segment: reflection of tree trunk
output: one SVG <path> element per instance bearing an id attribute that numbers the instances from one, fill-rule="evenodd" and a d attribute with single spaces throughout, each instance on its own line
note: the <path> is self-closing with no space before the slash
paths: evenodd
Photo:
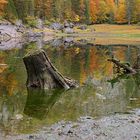
<path id="1" fill-rule="evenodd" d="M 72 87 L 76 87 L 77 85 L 75 81 L 70 79 L 66 78 L 60 73 L 58 71 L 53 65 L 45 52 L 46 51 L 40 50 L 42 51 L 37 51 L 24 57 L 23 59 L 26 67 L 28 76 L 27 83 L 27 87 L 36 87 L 44 89 L 61 88 L 68 89 Z"/>
<path id="2" fill-rule="evenodd" d="M 63 93 L 65 91 L 63 90 L 49 90 L 51 91 L 46 90 L 46 91 L 41 89 L 35 90 L 30 88 L 29 90 L 28 88 L 28 94 L 26 104 L 24 109 L 24 113 L 29 116 L 32 117 L 40 119 L 46 118 L 46 116 L 53 106 L 57 101 Z"/>

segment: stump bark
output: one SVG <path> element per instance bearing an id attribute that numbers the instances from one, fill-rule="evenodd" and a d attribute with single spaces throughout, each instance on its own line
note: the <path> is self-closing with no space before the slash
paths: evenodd
<path id="1" fill-rule="evenodd" d="M 33 52 L 27 55 L 23 58 L 24 63 L 26 67 L 27 73 L 27 79 L 26 86 L 29 87 L 37 88 L 46 89 L 60 88 L 69 89 L 73 87 L 77 87 L 78 85 L 75 80 L 70 79 L 63 76 L 55 67 L 51 62 L 46 53 L 44 50 L 40 50 Z"/>

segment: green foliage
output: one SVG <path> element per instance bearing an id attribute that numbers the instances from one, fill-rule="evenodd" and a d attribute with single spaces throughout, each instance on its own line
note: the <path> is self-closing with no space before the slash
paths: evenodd
<path id="1" fill-rule="evenodd" d="M 44 23 L 45 25 L 50 26 L 51 24 L 51 22 L 47 20 L 45 20 Z"/>
<path id="2" fill-rule="evenodd" d="M 13 1 L 14 0 L 8 0 L 8 3 L 5 10 L 4 14 L 4 18 L 8 20 L 16 20 L 14 19 L 18 18 L 18 16 L 15 5 Z"/>
<path id="3" fill-rule="evenodd" d="M 90 10 L 89 4 L 89 0 L 85 0 L 85 20 L 88 25 L 90 22 L 90 11 L 89 8 Z"/>
<path id="4" fill-rule="evenodd" d="M 4 19 L 3 18 L 3 16 L 0 16 L 0 20 Z"/>
<path id="5" fill-rule="evenodd" d="M 27 16 L 25 19 L 25 23 L 30 27 L 36 27 L 37 23 L 37 21 L 35 17 Z"/>
<path id="6" fill-rule="evenodd" d="M 27 47 L 26 49 L 26 53 L 28 56 L 28 53 L 32 52 L 36 50 L 37 50 L 37 46 L 35 42 L 33 42 L 29 44 L 25 47 Z"/>
<path id="7" fill-rule="evenodd" d="M 140 22 L 138 22 L 137 25 L 140 26 Z"/>

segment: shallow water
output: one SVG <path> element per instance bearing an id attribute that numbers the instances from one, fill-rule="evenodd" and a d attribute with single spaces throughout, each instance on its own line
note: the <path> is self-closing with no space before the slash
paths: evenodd
<path id="1" fill-rule="evenodd" d="M 22 48 L 14 48 L 10 50 L 1 50 L 0 53 L 0 129 L 6 133 L 29 133 L 37 130 L 42 127 L 46 125 L 50 125 L 56 122 L 63 120 L 75 120 L 81 116 L 91 116 L 95 118 L 99 118 L 105 116 L 117 113 L 127 113 L 131 110 L 136 108 L 140 108 L 140 84 L 139 79 L 140 75 L 128 76 L 122 76 L 117 79 L 112 79 L 116 76 L 113 73 L 113 65 L 106 60 L 113 55 L 122 61 L 126 61 L 133 65 L 137 55 L 140 53 L 140 46 L 128 45 L 95 45 L 87 47 L 86 45 L 81 47 L 77 46 L 63 46 L 55 47 L 48 45 L 44 45 L 43 48 L 47 53 L 53 63 L 61 73 L 76 80 L 81 84 L 80 88 L 74 89 L 68 91 L 60 90 L 54 90 L 50 91 L 44 90 L 33 90 L 29 89 L 27 90 L 25 85 L 26 81 L 26 71 L 22 59 L 24 55 L 33 49 L 36 49 L 37 47 L 35 43 L 25 44 Z"/>

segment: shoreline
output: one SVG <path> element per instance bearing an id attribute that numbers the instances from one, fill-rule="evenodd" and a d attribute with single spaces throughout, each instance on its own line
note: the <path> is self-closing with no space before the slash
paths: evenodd
<path id="1" fill-rule="evenodd" d="M 23 40 L 24 36 L 28 38 L 36 38 L 41 37 L 43 41 L 50 41 L 57 38 L 70 37 L 75 38 L 75 40 L 87 40 L 88 43 L 104 45 L 116 44 L 120 44 L 125 45 L 123 44 L 132 45 L 139 45 L 140 43 L 140 26 L 136 25 L 116 25 L 102 24 L 98 24 L 92 25 L 85 27 L 88 29 L 83 30 L 79 29 L 76 27 L 73 28 L 74 33 L 70 34 L 60 32 L 62 31 L 50 29 L 47 27 L 41 29 L 31 28 L 24 28 L 23 29 L 24 25 L 18 27 L 9 23 L 9 25 L 0 25 L 0 31 L 6 36 L 4 37 L 3 37 L 1 32 L 0 36 L 0 41 L 2 42 L 6 42 L 12 39 L 19 40 Z"/>
<path id="2" fill-rule="evenodd" d="M 76 122 L 66 121 L 62 121 L 52 125 L 51 127 L 44 126 L 43 128 L 32 134 L 14 134 L 3 137 L 6 140 L 24 139 L 25 140 L 34 140 L 34 139 L 38 140 L 42 139 L 43 140 L 48 139 L 67 140 L 86 140 L 84 139 L 91 140 L 99 140 L 103 139 L 104 140 L 116 140 L 120 139 L 129 140 L 136 139 L 140 139 L 140 114 L 135 113 L 137 114 L 131 113 L 133 114 L 117 114 L 109 116 L 106 116 L 99 119 L 93 119 L 92 117 L 88 116 L 84 117 L 80 117 Z"/>

